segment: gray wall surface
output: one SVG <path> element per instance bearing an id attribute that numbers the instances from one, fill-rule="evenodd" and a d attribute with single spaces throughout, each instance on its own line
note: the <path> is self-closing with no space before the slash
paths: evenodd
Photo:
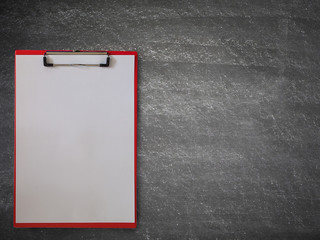
<path id="1" fill-rule="evenodd" d="M 231 239 L 320 239 L 320 194 L 319 190 L 320 118 L 320 1 L 289 1 L 240 1 L 236 0 L 204 1 L 41 1 L 0 1 L 1 42 L 0 95 L 0 239 Z M 139 55 L 138 72 L 138 228 L 133 230 L 117 229 L 13 229 L 14 97 L 14 53 L 16 49 L 38 49 L 137 50 Z"/>

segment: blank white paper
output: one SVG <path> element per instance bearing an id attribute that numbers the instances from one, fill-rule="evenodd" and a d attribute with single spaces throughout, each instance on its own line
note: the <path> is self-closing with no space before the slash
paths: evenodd
<path id="1" fill-rule="evenodd" d="M 135 221 L 134 134 L 134 55 L 111 55 L 111 67 L 43 67 L 43 55 L 16 55 L 16 223 L 123 222 L 131 223 Z M 106 56 L 96 55 L 60 55 L 49 57 L 49 62 L 60 63 L 105 63 Z"/>

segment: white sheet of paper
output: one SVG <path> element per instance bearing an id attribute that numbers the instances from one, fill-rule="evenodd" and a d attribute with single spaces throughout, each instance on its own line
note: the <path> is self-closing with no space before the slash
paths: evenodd
<path id="1" fill-rule="evenodd" d="M 111 55 L 111 67 L 43 67 L 43 55 L 16 55 L 16 223 L 22 223 L 115 222 L 124 222 L 131 223 L 135 221 L 134 132 L 134 55 Z M 49 62 L 60 63 L 105 63 L 106 56 L 94 55 L 60 55 L 48 57 Z"/>

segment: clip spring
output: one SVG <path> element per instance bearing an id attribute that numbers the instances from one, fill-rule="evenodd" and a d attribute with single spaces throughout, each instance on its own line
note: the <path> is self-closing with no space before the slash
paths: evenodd
<path id="1" fill-rule="evenodd" d="M 87 51 L 74 50 L 72 51 L 46 51 L 43 57 L 43 65 L 46 67 L 65 66 L 80 66 L 99 67 L 108 67 L 110 64 L 110 58 L 109 54 L 105 51 L 97 52 L 98 51 L 93 52 Z M 49 63 L 48 64 L 46 55 L 105 55 L 107 56 L 106 61 L 106 63 L 100 64 L 76 64 L 78 63 L 72 64 L 59 64 Z"/>

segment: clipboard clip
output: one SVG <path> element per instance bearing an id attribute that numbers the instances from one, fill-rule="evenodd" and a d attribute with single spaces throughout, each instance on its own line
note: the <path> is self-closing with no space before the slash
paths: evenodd
<path id="1" fill-rule="evenodd" d="M 93 52 L 87 51 L 73 50 L 75 51 L 48 51 L 44 53 L 43 60 L 43 65 L 46 67 L 65 66 L 80 66 L 99 67 L 108 67 L 110 64 L 110 58 L 109 54 L 105 51 L 100 51 L 102 52 L 96 51 Z M 60 64 L 48 63 L 47 60 L 47 55 L 106 55 L 106 63 L 98 64 Z"/>

